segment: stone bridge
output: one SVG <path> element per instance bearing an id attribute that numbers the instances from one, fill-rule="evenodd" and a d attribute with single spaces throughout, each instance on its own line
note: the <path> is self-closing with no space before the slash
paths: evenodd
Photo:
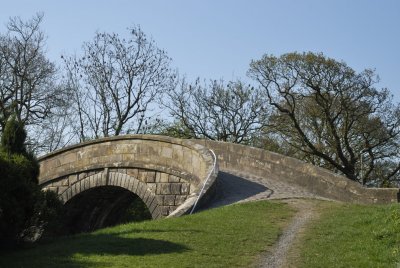
<path id="1" fill-rule="evenodd" d="M 116 216 L 121 207 L 126 207 L 135 196 L 140 198 L 146 205 L 153 219 L 164 217 L 170 215 L 180 215 L 187 212 L 202 194 L 201 204 L 211 192 L 218 172 L 218 167 L 212 153 L 204 147 L 187 140 L 182 140 L 159 136 L 141 135 L 121 136 L 90 141 L 53 152 L 40 158 L 40 172 L 39 183 L 43 188 L 57 192 L 62 201 L 72 210 L 71 221 L 86 227 L 78 228 L 88 230 L 103 226 L 110 216 Z"/>
<path id="2" fill-rule="evenodd" d="M 354 182 L 324 169 L 307 164 L 295 159 L 259 149 L 230 143 L 200 140 L 184 140 L 152 135 L 130 135 L 99 139 L 72 146 L 49 154 L 40 158 L 40 175 L 39 182 L 42 187 L 56 192 L 71 212 L 70 218 L 79 225 L 87 225 L 87 230 L 104 226 L 137 196 L 145 203 L 153 219 L 169 216 L 178 216 L 190 211 L 199 199 L 199 205 L 205 205 L 211 198 L 215 204 L 226 204 L 248 199 L 307 197 L 362 203 L 382 203 L 399 202 L 399 189 L 377 189 L 365 188 Z"/>

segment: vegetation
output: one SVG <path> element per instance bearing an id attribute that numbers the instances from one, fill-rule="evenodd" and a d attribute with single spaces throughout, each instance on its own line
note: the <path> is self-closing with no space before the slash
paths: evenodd
<path id="1" fill-rule="evenodd" d="M 365 184 L 387 186 L 398 180 L 400 168 L 399 154 L 400 120 L 400 106 L 393 104 L 389 91 L 385 89 L 379 90 L 373 86 L 379 81 L 377 75 L 371 70 L 365 70 L 359 74 L 344 63 L 326 57 L 322 54 L 306 53 L 290 53 L 278 57 L 265 55 L 262 59 L 252 62 L 249 74 L 265 89 L 266 99 L 275 111 L 269 119 L 270 127 L 268 131 L 285 144 L 297 150 L 296 156 L 312 163 L 343 174 L 350 179 Z"/>
<path id="2" fill-rule="evenodd" d="M 319 218 L 312 223 L 306 230 L 303 237 L 295 246 L 300 252 L 299 257 L 292 258 L 289 262 L 298 267 L 394 267 L 400 263 L 400 207 L 398 204 L 394 205 L 356 205 L 327 202 L 323 202 L 318 204 L 318 209 L 321 214 Z"/>
<path id="3" fill-rule="evenodd" d="M 37 161 L 32 154 L 28 153 L 24 145 L 26 134 L 22 122 L 18 121 L 14 115 L 8 120 L 1 138 L 0 158 L 0 247 L 12 246 L 24 240 L 34 240 L 36 236 L 47 222 L 56 216 L 57 212 L 60 207 L 60 203 L 53 193 L 43 193 L 38 185 L 39 166 Z"/>
<path id="4" fill-rule="evenodd" d="M 147 113 L 150 105 L 154 102 L 156 97 L 174 86 L 176 73 L 169 66 L 171 61 L 166 52 L 158 48 L 153 40 L 149 39 L 139 27 L 134 27 L 129 30 L 127 39 L 115 33 L 97 33 L 92 41 L 84 43 L 82 56 L 62 57 L 64 60 L 68 85 L 73 91 L 72 112 L 76 119 L 75 128 L 80 142 L 86 139 L 120 135 L 130 133 L 138 133 L 142 132 L 148 117 Z"/>
<path id="5" fill-rule="evenodd" d="M 101 230 L 91 233 L 62 238 L 52 241 L 44 242 L 32 248 L 11 252 L 3 252 L 0 256 L 0 267 L 125 267 L 129 266 L 148 267 L 247 267 L 256 261 L 259 255 L 270 248 L 276 241 L 284 226 L 290 221 L 293 212 L 286 204 L 267 202 L 266 201 L 239 204 L 206 211 L 192 215 L 175 218 L 127 224 Z"/>
<path id="6" fill-rule="evenodd" d="M 184 81 L 174 90 L 169 92 L 169 100 L 163 104 L 169 109 L 172 116 L 179 122 L 181 122 L 181 128 L 177 129 L 176 134 L 189 132 L 191 137 L 196 138 L 203 138 L 238 143 L 250 143 L 254 137 L 264 126 L 265 118 L 267 114 L 266 107 L 261 97 L 260 91 L 249 85 L 246 85 L 240 81 L 224 83 L 223 81 L 213 81 L 209 84 L 202 85 L 198 78 L 195 83 L 191 84 Z M 167 128 L 169 132 L 172 128 Z M 183 132 L 178 130 L 183 128 Z M 179 124 L 174 127 L 179 127 Z"/>

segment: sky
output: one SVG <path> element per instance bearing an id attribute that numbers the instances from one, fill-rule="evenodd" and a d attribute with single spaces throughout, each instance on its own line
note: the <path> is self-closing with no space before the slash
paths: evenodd
<path id="1" fill-rule="evenodd" d="M 138 24 L 146 34 L 154 39 L 159 48 L 164 49 L 173 60 L 173 67 L 178 69 L 180 74 L 192 79 L 199 77 L 203 79 L 245 80 L 250 61 L 260 59 L 265 53 L 277 56 L 290 52 L 322 52 L 327 56 L 344 62 L 357 71 L 372 67 L 380 77 L 379 87 L 387 87 L 395 96 L 396 100 L 400 102 L 400 1 L 394 0 L 254 0 L 144 0 L 140 1 L 132 0 L 22 0 L 12 1 L 0 0 L 0 32 L 5 32 L 5 25 L 10 17 L 19 16 L 23 19 L 28 19 L 38 12 L 44 12 L 42 29 L 47 35 L 47 45 L 48 57 L 59 64 L 61 54 L 80 53 L 83 42 L 92 40 L 96 31 L 114 32 L 123 35 L 127 34 L 127 28 Z"/>

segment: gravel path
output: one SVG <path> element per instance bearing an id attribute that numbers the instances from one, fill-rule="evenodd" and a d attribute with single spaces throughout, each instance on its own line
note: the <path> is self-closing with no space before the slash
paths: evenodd
<path id="1" fill-rule="evenodd" d="M 225 173 L 220 171 L 217 182 L 217 190 L 218 196 L 205 208 L 214 208 L 239 202 L 243 202 L 267 199 L 282 199 L 297 210 L 293 220 L 280 237 L 272 252 L 265 256 L 258 267 L 284 267 L 289 250 L 295 239 L 298 234 L 313 217 L 316 216 L 313 203 L 306 199 L 310 198 L 315 199 L 325 199 L 313 194 L 298 186 L 290 185 L 282 182 L 277 178 L 262 178 L 250 176 L 236 172 Z"/>
<path id="2" fill-rule="evenodd" d="M 312 218 L 316 217 L 316 213 L 312 202 L 305 200 L 294 199 L 286 201 L 298 211 L 294 217 L 293 220 L 280 237 L 272 252 L 265 257 L 260 264 L 259 267 L 266 268 L 274 268 L 287 267 L 286 263 L 289 250 L 291 246 L 300 232 L 304 229 L 306 225 Z"/>

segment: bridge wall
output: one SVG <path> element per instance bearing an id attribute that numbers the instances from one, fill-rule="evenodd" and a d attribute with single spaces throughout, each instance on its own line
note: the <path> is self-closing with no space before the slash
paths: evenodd
<path id="1" fill-rule="evenodd" d="M 398 202 L 400 196 L 398 188 L 365 188 L 361 185 L 342 176 L 331 172 L 325 169 L 308 164 L 296 159 L 260 149 L 242 145 L 222 142 L 203 140 L 195 140 L 193 141 L 213 150 L 218 157 L 219 167 L 221 171 L 241 173 L 263 178 L 269 178 L 286 182 L 287 183 L 297 185 L 306 189 L 310 192 L 325 198 L 348 202 L 367 203 L 387 203 Z"/>
<path id="2" fill-rule="evenodd" d="M 180 215 L 187 212 L 194 204 L 206 179 L 210 177 L 205 188 L 211 190 L 218 172 L 218 168 L 210 151 L 204 147 L 187 140 L 175 139 L 161 136 L 143 135 L 131 135 L 99 139 L 68 147 L 39 158 L 40 168 L 39 184 L 44 188 L 57 192 L 63 201 L 67 202 L 79 193 L 91 188 L 103 186 L 117 186 L 129 190 L 137 195 L 147 204 L 154 218 L 164 217 L 177 210 L 173 215 Z"/>

